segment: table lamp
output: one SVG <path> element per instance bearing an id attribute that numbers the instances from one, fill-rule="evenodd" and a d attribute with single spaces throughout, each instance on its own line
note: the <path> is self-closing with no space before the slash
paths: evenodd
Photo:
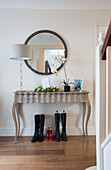
<path id="1" fill-rule="evenodd" d="M 20 78 L 19 87 L 21 91 L 22 89 L 22 63 L 23 65 L 22 61 L 26 60 L 30 60 L 31 58 L 31 49 L 30 45 L 20 44 L 12 44 L 10 50 L 10 59 L 17 60 L 21 61 L 20 62 L 20 70 L 19 68 L 20 74 Z"/>

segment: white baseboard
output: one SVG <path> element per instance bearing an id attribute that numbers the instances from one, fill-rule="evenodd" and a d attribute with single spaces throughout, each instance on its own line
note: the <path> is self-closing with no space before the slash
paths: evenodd
<path id="1" fill-rule="evenodd" d="M 82 129 L 80 128 L 74 127 L 70 127 L 72 128 L 68 128 L 67 131 L 67 135 L 69 136 L 82 135 Z M 15 129 L 6 129 L 0 128 L 0 136 L 14 136 L 15 134 Z M 24 128 L 23 131 L 21 128 L 21 133 L 22 131 L 21 135 L 26 136 L 32 136 L 33 134 L 33 129 Z M 95 128 L 93 127 L 89 127 L 88 130 L 88 135 L 95 135 Z M 46 129 L 45 130 L 46 132 Z M 61 129 L 60 130 L 61 132 Z"/>
<path id="2" fill-rule="evenodd" d="M 78 135 L 83 135 L 82 128 L 74 127 L 69 128 L 67 129 L 67 133 L 69 136 L 73 136 L 77 135 L 80 136 Z M 89 127 L 88 130 L 88 135 L 95 135 L 96 133 L 95 132 L 95 128 L 93 127 Z"/>

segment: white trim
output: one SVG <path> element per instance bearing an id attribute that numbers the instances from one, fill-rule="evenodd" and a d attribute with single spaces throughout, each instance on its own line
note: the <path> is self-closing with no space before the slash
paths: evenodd
<path id="1" fill-rule="evenodd" d="M 110 57 L 111 53 L 111 47 L 107 47 L 106 54 L 106 137 L 107 137 L 110 131 L 110 121 L 109 123 L 110 120 L 111 106 L 110 102 L 111 98 L 111 88 L 110 90 L 111 84 L 111 55 Z"/>
<path id="2" fill-rule="evenodd" d="M 102 44 L 98 46 L 97 46 L 96 63 L 97 64 L 96 67 L 96 145 L 97 161 L 97 169 L 99 170 L 103 170 L 102 161 L 101 143 L 105 138 L 107 136 L 105 135 L 106 133 L 106 127 L 104 123 L 105 121 L 106 104 L 105 101 L 106 103 L 106 79 L 105 81 L 106 75 L 106 62 L 105 60 L 101 60 L 101 52 Z"/>
<path id="3" fill-rule="evenodd" d="M 101 146 L 102 150 L 106 147 L 111 140 L 111 132 L 103 142 Z"/>
<path id="4" fill-rule="evenodd" d="M 111 143 L 111 132 L 103 142 L 101 145 L 101 149 L 102 159 L 102 164 L 103 170 L 104 170 L 104 151 L 105 147 L 109 144 L 110 141 Z"/>
<path id="5" fill-rule="evenodd" d="M 100 170 L 101 158 L 100 142 L 100 56 L 99 58 L 100 52 L 100 48 L 99 45 L 96 49 L 96 153 L 97 157 L 96 155 L 97 159 L 96 157 L 97 161 L 97 166 L 98 170 Z"/>
<path id="6" fill-rule="evenodd" d="M 78 135 L 76 136 L 83 135 L 82 130 L 82 128 L 75 127 L 71 127 L 67 129 L 67 133 L 69 136 L 73 136 Z M 88 130 L 88 135 L 95 135 L 96 133 L 95 132 L 95 128 L 93 127 L 89 127 Z"/>
<path id="7" fill-rule="evenodd" d="M 110 88 L 109 90 L 110 86 L 109 87 L 110 83 L 110 80 L 111 82 L 110 77 L 110 64 L 109 59 L 110 61 L 109 51 L 107 47 L 106 54 L 106 138 L 108 135 L 109 130 L 108 129 L 109 123 L 108 119 L 109 115 L 108 117 L 109 111 L 109 106 L 110 102 L 109 93 Z"/>
<path id="8" fill-rule="evenodd" d="M 84 0 L 86 1 L 77 0 L 79 1 L 75 0 L 55 0 L 57 1 L 53 0 L 0 0 L 0 8 L 6 8 L 23 9 L 82 9 L 84 10 L 93 9 L 91 10 L 96 9 L 111 9 L 111 4 L 110 0 L 99 0 L 99 2 L 96 1 L 98 0 Z"/>
<path id="9" fill-rule="evenodd" d="M 84 170 L 97 170 L 97 166 L 92 166 L 94 167 L 90 167 Z"/>
<path id="10" fill-rule="evenodd" d="M 67 135 L 70 136 L 76 136 L 74 135 L 81 136 L 82 134 L 82 128 L 72 127 L 70 128 L 68 128 L 67 131 Z M 15 134 L 15 129 L 2 129 L 1 127 L 0 132 L 0 136 L 14 136 Z M 33 129 L 24 128 L 23 133 L 22 135 L 25 136 L 32 136 L 33 134 Z M 91 135 L 95 135 L 95 128 L 93 127 L 89 127 L 88 130 L 88 134 Z M 45 131 L 46 133 L 46 128 Z M 60 130 L 61 132 L 61 129 Z"/>

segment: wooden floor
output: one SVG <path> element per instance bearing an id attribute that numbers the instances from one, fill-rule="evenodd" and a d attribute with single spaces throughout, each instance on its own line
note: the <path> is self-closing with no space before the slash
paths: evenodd
<path id="1" fill-rule="evenodd" d="M 60 141 L 62 142 L 58 142 L 52 141 L 54 142 L 45 141 L 41 143 L 37 143 L 37 142 L 32 144 L 30 141 L 31 137 L 23 137 L 21 138 L 21 142 L 16 144 L 13 143 L 13 137 L 0 137 L 0 170 L 83 170 L 88 167 L 90 166 L 94 166 L 96 163 L 96 141 L 95 136 L 90 136 L 89 139 L 89 143 L 87 143 L 86 138 L 87 137 L 78 136 L 75 137 L 69 137 L 69 140 L 66 142 Z"/>

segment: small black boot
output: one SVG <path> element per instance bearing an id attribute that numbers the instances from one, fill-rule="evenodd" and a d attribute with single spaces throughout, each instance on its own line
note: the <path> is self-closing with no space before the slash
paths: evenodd
<path id="1" fill-rule="evenodd" d="M 39 116 L 41 115 L 36 115 L 34 116 L 35 120 L 35 130 L 34 135 L 31 140 L 32 143 L 37 141 L 38 137 L 39 125 Z"/>
<path id="2" fill-rule="evenodd" d="M 42 142 L 44 138 L 43 131 L 44 133 L 44 127 L 45 119 L 45 115 L 41 114 L 43 115 L 40 115 L 39 120 L 39 127 L 38 138 L 37 142 Z"/>
<path id="3" fill-rule="evenodd" d="M 55 113 L 55 119 L 56 133 L 55 138 L 56 142 L 59 142 L 60 140 L 60 131 L 59 127 L 60 123 L 60 113 Z"/>
<path id="4" fill-rule="evenodd" d="M 62 139 L 63 141 L 67 141 L 68 139 L 67 140 L 66 129 L 66 114 L 64 110 L 62 114 L 61 113 L 62 126 Z"/>

